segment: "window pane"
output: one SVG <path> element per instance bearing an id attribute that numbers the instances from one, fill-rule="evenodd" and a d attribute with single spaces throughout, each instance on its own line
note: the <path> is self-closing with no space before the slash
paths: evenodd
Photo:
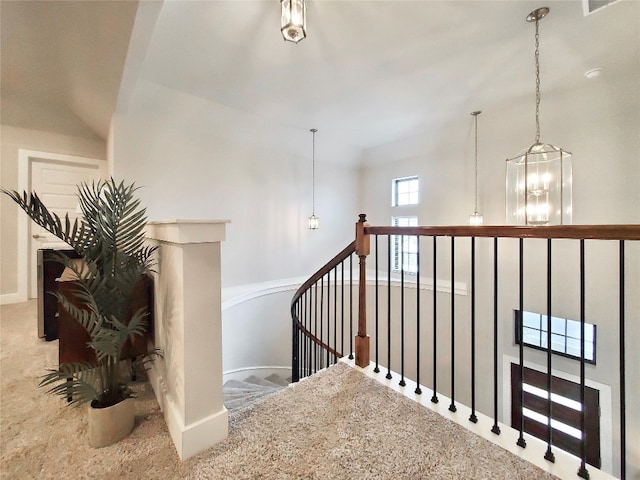
<path id="1" fill-rule="evenodd" d="M 552 350 L 554 350 L 560 352 L 565 353 L 565 338 L 567 338 L 561 335 L 553 334 L 552 335 Z"/>
<path id="2" fill-rule="evenodd" d="M 567 336 L 570 337 L 577 339 L 580 339 L 580 322 L 572 320 L 567 320 Z M 585 326 L 585 331 L 586 329 L 586 324 Z"/>
<path id="3" fill-rule="evenodd" d="M 528 344 L 536 346 L 540 346 L 540 331 L 536 329 L 532 329 L 530 328 L 524 327 L 523 332 L 523 336 L 525 344 Z"/>
<path id="4" fill-rule="evenodd" d="M 540 323 L 541 315 L 525 311 L 523 315 L 523 325 L 526 327 L 534 328 L 536 329 L 540 329 Z"/>
<path id="5" fill-rule="evenodd" d="M 551 322 L 552 328 L 552 333 L 556 333 L 561 335 L 565 335 L 565 329 L 566 323 L 565 319 L 552 316 Z M 546 317 L 545 315 L 545 319 L 546 321 Z"/>
<path id="6" fill-rule="evenodd" d="M 567 349 L 566 353 L 573 355 L 577 357 L 580 357 L 580 341 L 576 339 L 568 338 L 567 341 Z"/>
<path id="7" fill-rule="evenodd" d="M 593 324 L 585 323 L 585 339 L 587 343 L 593 343 L 595 335 L 594 330 L 595 332 L 595 327 Z"/>

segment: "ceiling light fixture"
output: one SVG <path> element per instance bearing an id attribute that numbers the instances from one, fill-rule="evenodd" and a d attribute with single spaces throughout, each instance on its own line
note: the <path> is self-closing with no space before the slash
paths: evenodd
<path id="1" fill-rule="evenodd" d="M 289 41 L 297 44 L 300 41 L 306 37 L 306 6 L 304 0 L 281 0 L 281 32 L 285 41 Z"/>
<path id="2" fill-rule="evenodd" d="M 315 216 L 315 135 L 318 129 L 311 129 L 313 141 L 312 160 L 312 215 L 308 219 L 308 229 L 315 230 L 319 228 L 319 218 Z"/>
<path id="3" fill-rule="evenodd" d="M 483 218 L 482 214 L 478 212 L 478 116 L 482 111 L 475 111 L 470 114 L 474 116 L 475 124 L 475 184 L 475 198 L 475 204 L 474 213 L 469 216 L 469 221 L 470 225 L 474 226 L 483 225 Z"/>
<path id="4" fill-rule="evenodd" d="M 549 13 L 549 9 L 544 7 L 531 12 L 527 17 L 527 22 L 535 22 L 535 63 L 536 85 L 536 135 L 534 143 L 515 157 L 507 160 L 506 171 L 506 220 L 508 224 L 525 225 L 572 224 L 572 154 L 558 147 L 540 142 L 540 124 L 539 120 L 540 92 L 539 43 L 539 21 Z"/>

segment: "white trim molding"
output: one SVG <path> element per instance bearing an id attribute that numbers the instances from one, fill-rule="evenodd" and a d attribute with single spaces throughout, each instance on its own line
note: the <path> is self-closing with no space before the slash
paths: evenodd
<path id="1" fill-rule="evenodd" d="M 50 160 L 56 162 L 94 165 L 99 169 L 101 177 L 105 175 L 107 164 L 106 160 L 100 159 L 24 149 L 20 148 L 18 152 L 18 176 L 17 191 L 21 192 L 30 190 L 30 176 L 32 160 Z M 17 268 L 17 291 L 1 295 L 0 304 L 24 302 L 28 300 L 28 285 L 29 239 L 28 235 L 29 229 L 29 218 L 25 215 L 19 212 L 17 223 L 17 257 L 18 261 Z"/>

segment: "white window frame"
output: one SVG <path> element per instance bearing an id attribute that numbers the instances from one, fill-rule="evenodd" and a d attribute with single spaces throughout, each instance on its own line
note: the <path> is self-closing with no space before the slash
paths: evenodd
<path id="1" fill-rule="evenodd" d="M 413 205 L 418 205 L 420 197 L 419 192 L 419 176 L 411 176 L 392 179 L 392 207 L 406 206 Z M 406 187 L 407 192 L 403 191 Z"/>
<path id="2" fill-rule="evenodd" d="M 417 274 L 417 253 L 418 237 L 414 235 L 409 236 L 399 235 L 394 235 L 390 238 L 392 253 L 392 272 L 399 273 L 402 271 L 409 274 Z M 391 222 L 392 226 L 418 226 L 418 216 L 413 216 L 405 215 L 403 216 L 393 216 Z M 402 264 L 401 266 L 400 257 L 402 255 Z"/>

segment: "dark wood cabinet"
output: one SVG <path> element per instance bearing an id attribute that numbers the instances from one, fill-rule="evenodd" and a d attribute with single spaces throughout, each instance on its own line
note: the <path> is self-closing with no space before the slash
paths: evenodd
<path id="1" fill-rule="evenodd" d="M 57 280 L 65 269 L 64 265 L 54 260 L 55 257 L 61 253 L 71 258 L 79 258 L 79 255 L 73 250 L 63 250 L 41 249 L 37 251 L 37 304 L 38 336 L 48 341 L 50 341 L 58 339 L 58 321 L 57 317 L 58 309 L 58 303 L 56 297 L 50 293 L 58 290 L 58 284 Z"/>
<path id="2" fill-rule="evenodd" d="M 90 337 L 85 330 L 61 305 L 58 309 L 59 357 L 59 363 L 78 362 L 94 362 L 96 358 L 93 350 L 87 347 Z M 137 310 L 143 307 L 147 307 L 149 312 L 147 319 L 148 324 L 147 335 L 136 337 L 133 342 L 128 340 L 124 348 L 122 359 L 134 358 L 138 356 L 145 355 L 148 351 L 148 343 L 153 337 L 153 314 L 152 310 L 153 300 L 153 283 L 151 278 L 145 275 L 140 278 L 134 290 L 128 310 L 121 321 L 126 323 Z M 58 286 L 58 291 L 69 299 L 73 298 L 72 292 L 77 285 L 75 281 L 61 281 Z M 81 305 L 76 305 L 82 309 Z"/>

